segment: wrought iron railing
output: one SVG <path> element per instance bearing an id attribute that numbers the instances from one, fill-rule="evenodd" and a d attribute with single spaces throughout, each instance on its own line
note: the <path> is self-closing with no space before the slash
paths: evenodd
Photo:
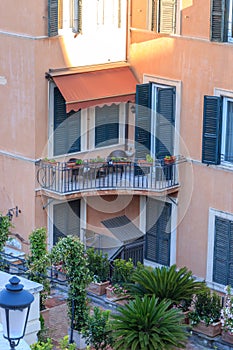
<path id="1" fill-rule="evenodd" d="M 68 163 L 64 162 L 56 163 L 50 163 L 42 161 L 38 164 L 37 176 L 37 180 L 42 189 L 62 194 L 85 191 L 105 189 L 146 190 L 161 191 L 178 185 L 177 162 L 166 164 L 164 160 L 157 160 L 153 163 L 149 163 L 138 160 L 139 161 L 117 162 L 105 162 L 97 163 L 85 162 L 72 166 Z"/>

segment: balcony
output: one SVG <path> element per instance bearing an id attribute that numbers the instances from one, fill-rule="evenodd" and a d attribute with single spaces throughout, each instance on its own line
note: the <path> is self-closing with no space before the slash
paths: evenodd
<path id="1" fill-rule="evenodd" d="M 131 193 L 145 193 L 145 191 L 150 191 L 160 196 L 162 192 L 175 192 L 179 189 L 178 176 L 178 164 L 182 161 L 182 157 L 176 157 L 176 161 L 166 165 L 165 160 L 157 160 L 152 163 L 140 160 L 136 160 L 123 162 L 105 162 L 93 163 L 88 161 L 84 161 L 80 164 L 71 165 L 67 162 L 50 163 L 42 161 L 38 164 L 37 175 L 37 180 L 41 188 L 42 194 L 59 199 L 62 195 L 74 197 L 73 195 L 94 195 L 96 191 L 108 191 L 108 193 L 124 192 Z"/>

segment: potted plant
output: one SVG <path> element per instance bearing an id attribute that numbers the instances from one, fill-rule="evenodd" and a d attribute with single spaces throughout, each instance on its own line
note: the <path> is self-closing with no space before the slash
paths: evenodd
<path id="1" fill-rule="evenodd" d="M 43 157 L 43 161 L 42 159 L 43 163 L 53 164 L 51 165 L 57 165 L 57 161 L 55 159 L 51 159 L 47 157 L 45 157 L 44 159 Z"/>
<path id="2" fill-rule="evenodd" d="M 40 294 L 40 310 L 42 311 L 46 309 L 45 303 L 48 296 L 50 292 L 50 284 L 47 273 L 47 270 L 51 263 L 49 255 L 47 248 L 47 233 L 46 228 L 42 227 L 34 230 L 32 232 L 29 236 L 30 252 L 26 259 L 26 264 L 28 277 L 35 282 L 39 283 L 43 285 L 43 289 Z"/>
<path id="3" fill-rule="evenodd" d="M 221 315 L 222 333 L 222 339 L 227 342 L 233 344 L 233 297 L 231 291 L 231 286 L 227 285 L 225 288 L 225 293 L 226 293 L 224 302 L 224 306 L 221 311 Z"/>
<path id="4" fill-rule="evenodd" d="M 92 281 L 89 285 L 88 287 L 88 291 L 92 292 L 95 294 L 100 295 L 104 295 L 106 292 L 106 287 L 109 286 L 110 282 L 109 278 L 110 276 L 110 264 L 108 259 L 108 255 L 103 253 L 102 251 L 96 250 L 92 247 L 88 249 L 87 250 L 87 255 L 88 265 L 90 272 L 92 276 Z"/>
<path id="5" fill-rule="evenodd" d="M 176 161 L 176 157 L 171 155 L 168 155 L 164 157 L 164 163 L 167 164 L 172 164 Z"/>
<path id="6" fill-rule="evenodd" d="M 128 260 L 120 259 L 115 259 L 113 263 L 113 269 L 111 281 L 111 285 L 110 286 L 106 288 L 106 297 L 112 301 L 115 301 L 119 303 L 125 303 L 125 300 L 128 298 L 127 290 L 126 285 L 131 282 L 132 275 L 134 271 L 134 266 L 131 258 L 127 261 Z M 121 299 L 124 300 L 124 301 L 121 301 Z"/>
<path id="7" fill-rule="evenodd" d="M 68 312 L 71 322 L 71 337 L 76 338 L 75 342 L 80 349 L 86 348 L 85 340 L 82 336 L 82 330 L 86 328 L 89 309 L 86 289 L 91 281 L 92 277 L 88 267 L 88 262 L 84 245 L 77 236 L 68 235 L 59 240 L 57 244 L 52 249 L 51 254 L 53 263 L 58 263 L 63 262 L 63 267 L 66 272 L 69 287 L 68 292 L 67 305 L 68 303 Z"/>
<path id="8" fill-rule="evenodd" d="M 98 307 L 95 306 L 93 310 L 93 314 L 88 316 L 87 326 L 83 333 L 86 340 L 87 344 L 92 346 L 94 349 L 99 350 L 104 350 L 108 348 L 108 347 L 112 345 L 112 332 L 110 327 L 110 323 L 109 319 L 110 315 L 110 311 L 108 310 L 103 310 L 103 311 Z"/>
<path id="9" fill-rule="evenodd" d="M 221 324 L 220 320 L 221 314 L 221 297 L 215 292 L 211 292 L 209 288 L 204 291 L 198 295 L 194 296 L 193 310 L 189 314 L 189 318 L 191 321 L 191 325 L 193 326 L 193 330 L 204 334 L 210 337 L 214 337 L 217 335 L 221 334 Z"/>
<path id="10" fill-rule="evenodd" d="M 113 320 L 111 324 L 113 330 L 114 350 L 129 349 L 141 349 L 145 350 L 158 349 L 162 349 L 185 348 L 187 337 L 186 326 L 181 323 L 182 316 L 180 311 L 171 307 L 171 301 L 167 300 L 163 300 L 159 303 L 159 299 L 154 296 L 145 295 L 143 298 L 137 297 L 133 300 L 129 301 L 127 305 L 118 307 L 118 313 L 112 315 Z"/>

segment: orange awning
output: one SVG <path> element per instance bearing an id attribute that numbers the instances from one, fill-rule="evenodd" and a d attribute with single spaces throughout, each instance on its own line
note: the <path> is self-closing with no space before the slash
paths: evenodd
<path id="1" fill-rule="evenodd" d="M 84 72 L 64 75 L 54 76 L 52 78 L 56 85 L 58 87 L 66 102 L 66 107 L 67 113 L 73 110 L 76 111 L 97 105 L 121 102 L 135 102 L 136 85 L 138 82 L 134 75 L 128 66 L 126 67 L 121 67 Z"/>

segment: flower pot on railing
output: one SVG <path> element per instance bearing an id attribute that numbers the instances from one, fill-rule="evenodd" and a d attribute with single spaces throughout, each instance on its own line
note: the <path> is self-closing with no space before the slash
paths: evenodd
<path id="1" fill-rule="evenodd" d="M 164 164 L 167 165 L 173 164 L 176 160 L 176 157 L 174 156 L 165 156 L 164 159 Z"/>

